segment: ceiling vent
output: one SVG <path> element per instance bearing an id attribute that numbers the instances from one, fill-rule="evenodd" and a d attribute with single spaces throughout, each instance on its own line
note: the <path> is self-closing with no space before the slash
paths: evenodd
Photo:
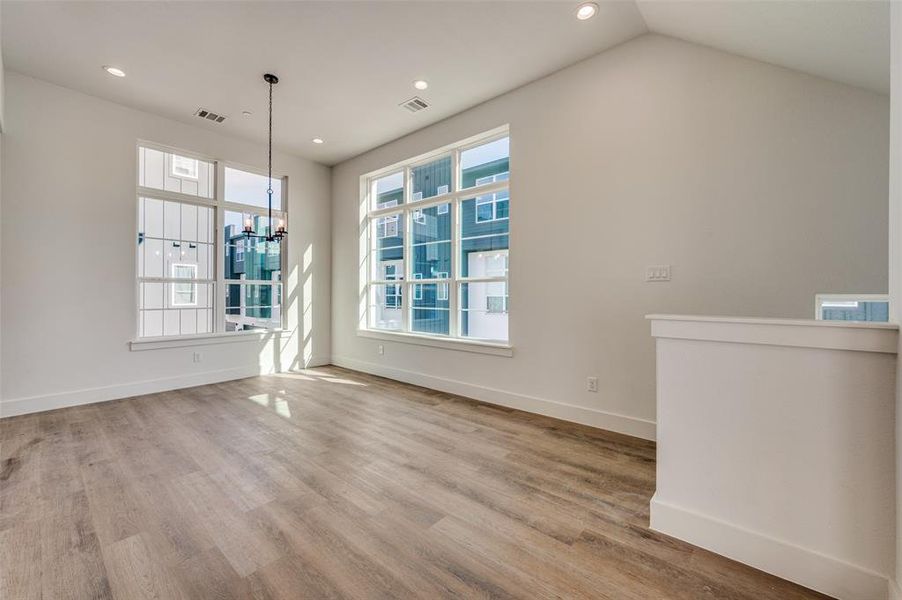
<path id="1" fill-rule="evenodd" d="M 198 117 L 207 120 L 212 121 L 216 123 L 221 123 L 228 117 L 220 115 L 203 108 L 199 108 L 194 114 Z"/>
<path id="2" fill-rule="evenodd" d="M 416 96 L 400 104 L 400 106 L 412 112 L 418 112 L 429 107 L 428 103 L 421 98 Z"/>

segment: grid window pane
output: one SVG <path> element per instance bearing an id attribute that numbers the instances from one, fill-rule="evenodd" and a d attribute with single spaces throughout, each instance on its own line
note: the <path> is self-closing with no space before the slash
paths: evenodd
<path id="1" fill-rule="evenodd" d="M 412 271 L 414 279 L 445 279 L 450 276 L 451 268 L 451 256 L 452 252 L 451 239 L 452 226 L 450 204 L 445 204 L 428 208 L 414 210 L 410 213 L 412 238 Z"/>
<path id="2" fill-rule="evenodd" d="M 461 152 L 461 175 L 462 189 L 509 179 L 509 136 Z"/>
<path id="3" fill-rule="evenodd" d="M 452 191 L 451 157 L 444 157 L 434 161 L 411 169 L 412 189 L 411 200 L 414 201 L 426 199 Z"/>
<path id="4" fill-rule="evenodd" d="M 224 198 L 226 202 L 242 204 L 263 208 L 268 208 L 269 202 L 267 191 L 269 187 L 269 180 L 267 176 L 249 172 L 225 166 L 224 173 Z M 272 205 L 274 210 L 282 210 L 282 183 L 280 179 L 272 178 Z"/>
<path id="5" fill-rule="evenodd" d="M 139 186 L 205 198 L 212 198 L 214 187 L 214 163 L 146 147 L 139 147 L 138 160 Z"/>
<path id="6" fill-rule="evenodd" d="M 401 284 L 376 284 L 370 286 L 368 313 L 369 318 L 368 327 L 376 329 L 399 331 L 402 329 L 403 291 Z"/>
<path id="7" fill-rule="evenodd" d="M 196 273 L 194 279 L 213 279 L 213 261 L 212 224 L 214 220 L 214 211 L 212 207 L 191 205 L 182 203 L 145 198 L 139 198 L 138 265 L 138 276 L 145 278 L 171 278 L 174 264 L 193 265 Z"/>
<path id="8" fill-rule="evenodd" d="M 411 299 L 411 330 L 417 332 L 442 335 L 449 335 L 450 314 L 447 288 L 449 284 L 443 283 L 422 284 L 412 283 L 408 285 L 412 290 Z"/>
<path id="9" fill-rule="evenodd" d="M 231 283 L 225 285 L 225 309 L 226 331 L 253 330 L 273 328 L 281 325 L 281 283 L 265 284 Z"/>
<path id="10" fill-rule="evenodd" d="M 168 335 L 183 335 L 213 332 L 213 283 L 193 282 L 140 282 L 138 290 L 139 300 L 139 337 L 154 337 Z"/>
<path id="11" fill-rule="evenodd" d="M 378 280 L 390 279 L 388 280 L 403 279 L 404 267 L 403 261 L 404 255 L 404 230 L 401 213 L 378 218 L 372 221 L 372 238 L 373 242 L 372 259 L 372 278 Z"/>
<path id="12" fill-rule="evenodd" d="M 509 302 L 507 282 L 500 282 L 481 282 L 463 283 L 460 287 L 460 305 L 459 316 L 460 336 L 465 337 L 493 341 L 507 342 L 508 338 L 508 314 Z"/>
<path id="13" fill-rule="evenodd" d="M 505 189 L 503 196 L 503 202 L 491 200 L 493 196 L 500 197 L 501 193 L 486 195 L 490 200 L 480 203 L 480 197 L 465 200 L 461 202 L 460 236 L 460 276 L 465 277 L 506 277 L 509 245 L 509 221 L 507 217 L 509 213 L 509 197 Z M 479 212 L 483 210 L 492 215 L 503 214 L 504 218 L 479 219 Z M 499 269 L 497 260 L 503 256 L 503 269 Z M 499 206 L 503 206 L 503 213 L 498 213 Z"/>
<path id="14" fill-rule="evenodd" d="M 403 192 L 404 178 L 403 171 L 398 172 L 378 179 L 373 182 L 373 191 L 375 203 L 375 208 L 386 208 L 403 204 Z"/>

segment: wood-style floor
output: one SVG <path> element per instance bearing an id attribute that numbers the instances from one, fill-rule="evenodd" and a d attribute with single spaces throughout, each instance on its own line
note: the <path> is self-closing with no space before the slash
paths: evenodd
<path id="1" fill-rule="evenodd" d="M 722 599 L 785 600 L 824 596 L 648 530 L 648 502 L 654 488 L 655 447 L 652 443 L 334 368 L 263 377 L 0 420 L 0 564 L 3 600 L 123 599 L 472 598 Z"/>

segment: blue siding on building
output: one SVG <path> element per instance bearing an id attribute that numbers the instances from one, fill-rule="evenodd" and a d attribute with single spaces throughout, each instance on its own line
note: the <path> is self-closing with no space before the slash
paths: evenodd
<path id="1" fill-rule="evenodd" d="M 888 322 L 888 302 L 879 302 L 858 302 L 858 307 L 835 307 L 837 308 L 825 307 L 822 308 L 822 318 L 825 320 L 858 321 Z"/>

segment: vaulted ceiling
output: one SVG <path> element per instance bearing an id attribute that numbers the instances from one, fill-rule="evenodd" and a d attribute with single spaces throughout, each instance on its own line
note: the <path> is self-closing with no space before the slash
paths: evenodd
<path id="1" fill-rule="evenodd" d="M 889 89 L 889 10 L 887 2 L 744 1 L 690 2 L 652 0 L 600 2 L 599 15 L 585 22 L 573 18 L 578 2 L 77 2 L 37 2 L 6 0 L 2 3 L 3 57 L 8 69 L 160 115 L 258 141 L 266 137 L 266 90 L 261 73 L 273 71 L 283 79 L 276 89 L 276 145 L 288 151 L 331 165 L 449 116 L 649 31 L 665 34 L 884 93 Z M 193 115 L 199 106 L 229 117 L 220 124 L 202 121 Z M 398 105 L 418 94 L 431 106 L 415 114 Z M 111 77 L 100 66 L 114 65 L 126 70 L 126 78 Z M 428 90 L 417 91 L 411 83 L 420 78 L 429 82 Z M 324 145 L 312 144 L 314 137 L 325 139 Z"/>

